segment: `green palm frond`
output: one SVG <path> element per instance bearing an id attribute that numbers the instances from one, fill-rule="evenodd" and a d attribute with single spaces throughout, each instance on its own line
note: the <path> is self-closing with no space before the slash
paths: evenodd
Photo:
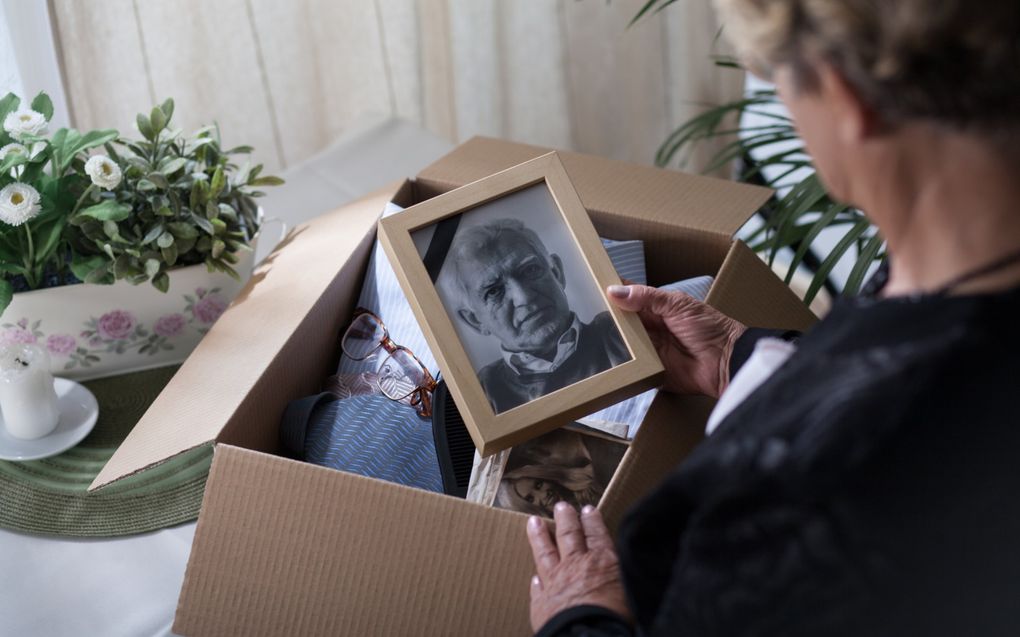
<path id="1" fill-rule="evenodd" d="M 809 304 L 823 287 L 847 295 L 857 295 L 872 264 L 885 258 L 883 238 L 862 212 L 832 198 L 814 171 L 809 157 L 790 117 L 771 108 L 779 102 L 776 90 L 758 90 L 741 99 L 710 108 L 684 123 L 665 139 L 656 153 L 655 164 L 661 167 L 672 165 L 683 168 L 692 150 L 699 144 L 713 140 L 722 143 L 703 167 L 703 172 L 711 173 L 730 165 L 745 164 L 737 179 L 785 191 L 782 197 L 775 198 L 761 210 L 765 223 L 747 238 L 748 244 L 772 265 L 780 251 L 788 247 L 793 254 L 786 278 L 788 284 L 800 266 L 808 266 L 815 272 L 804 299 Z M 830 282 L 830 276 L 837 262 L 856 251 L 854 263 L 842 291 Z M 631 25 L 668 7 L 677 0 L 647 0 L 631 21 Z M 843 229 L 843 235 L 826 255 L 817 255 L 817 240 L 825 230 Z M 715 56 L 715 64 L 722 67 L 741 68 L 737 59 Z M 745 114 L 754 115 L 762 122 L 753 126 L 737 125 Z M 807 175 L 793 182 L 802 171 Z"/>
<path id="2" fill-rule="evenodd" d="M 767 109 L 779 102 L 775 90 L 762 90 L 735 101 L 711 108 L 687 121 L 666 138 L 658 150 L 655 159 L 657 166 L 685 165 L 679 158 L 698 144 L 711 140 L 723 140 L 723 145 L 715 151 L 702 170 L 709 173 L 749 158 L 754 150 L 754 161 L 747 162 L 738 179 L 785 191 L 784 195 L 774 200 L 764 213 L 765 223 L 747 239 L 753 250 L 765 254 L 770 266 L 784 248 L 792 249 L 793 255 L 786 277 L 788 284 L 800 265 L 805 265 L 817 247 L 816 239 L 827 229 L 847 227 L 846 232 L 829 253 L 820 260 L 813 258 L 814 275 L 804 300 L 809 304 L 822 288 L 831 286 L 829 278 L 836 264 L 855 247 L 858 251 L 851 273 L 841 292 L 849 296 L 858 292 L 872 262 L 885 258 L 882 238 L 861 212 L 833 199 L 813 170 L 810 159 L 789 117 Z M 754 114 L 764 122 L 752 126 L 732 125 L 733 121 L 741 122 L 744 114 Z M 806 168 L 812 170 L 796 183 L 789 180 L 796 172 Z M 646 7 L 649 11 L 657 2 L 651 2 Z"/>

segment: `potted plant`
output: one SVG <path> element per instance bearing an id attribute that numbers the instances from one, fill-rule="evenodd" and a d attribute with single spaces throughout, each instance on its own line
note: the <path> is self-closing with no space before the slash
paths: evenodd
<path id="1" fill-rule="evenodd" d="M 63 127 L 47 137 L 44 130 L 54 107 L 42 92 L 25 108 L 18 97 L 10 93 L 0 101 L 0 231 L 0 342 L 37 342 L 49 349 L 55 373 L 80 379 L 182 361 L 231 301 L 252 271 L 253 250 L 263 220 L 255 200 L 259 187 L 281 184 L 280 178 L 261 175 L 261 165 L 236 164 L 231 157 L 253 150 L 245 146 L 222 150 L 217 126 L 203 127 L 190 136 L 170 127 L 175 104 L 169 99 L 136 119 L 142 139 L 122 139 L 115 130 L 79 131 Z"/>

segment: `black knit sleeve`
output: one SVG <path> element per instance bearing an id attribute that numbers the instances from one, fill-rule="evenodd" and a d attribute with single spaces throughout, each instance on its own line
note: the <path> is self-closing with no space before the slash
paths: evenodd
<path id="1" fill-rule="evenodd" d="M 589 605 L 582 605 L 564 610 L 553 617 L 536 633 L 536 637 L 631 637 L 635 634 L 630 624 L 618 614 L 604 607 Z"/>

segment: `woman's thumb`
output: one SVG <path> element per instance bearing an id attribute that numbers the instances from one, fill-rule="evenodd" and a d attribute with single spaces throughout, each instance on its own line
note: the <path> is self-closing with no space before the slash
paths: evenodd
<path id="1" fill-rule="evenodd" d="M 644 308 L 648 294 L 649 286 L 635 285 L 609 285 L 606 290 L 608 296 L 614 304 L 623 309 L 631 311 L 639 311 Z"/>
<path id="2" fill-rule="evenodd" d="M 617 306 L 628 311 L 639 312 L 645 311 L 663 317 L 678 313 L 694 301 L 691 297 L 682 292 L 665 290 L 643 285 L 611 285 L 607 287 L 607 295 Z"/>

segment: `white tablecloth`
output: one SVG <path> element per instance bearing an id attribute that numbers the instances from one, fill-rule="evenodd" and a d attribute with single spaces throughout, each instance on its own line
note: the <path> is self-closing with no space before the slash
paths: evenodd
<path id="1" fill-rule="evenodd" d="M 0 530 L 0 637 L 62 637 L 67 636 L 140 637 L 169 635 L 195 527 L 192 523 L 147 534 L 111 540 L 76 540 L 40 537 Z M 269 218 L 280 218 L 290 227 L 399 179 L 412 176 L 449 150 L 453 145 L 399 119 L 368 119 L 324 153 L 282 173 L 287 185 L 272 189 L 261 202 Z M 256 258 L 264 257 L 274 245 L 268 236 L 260 243 Z"/>

